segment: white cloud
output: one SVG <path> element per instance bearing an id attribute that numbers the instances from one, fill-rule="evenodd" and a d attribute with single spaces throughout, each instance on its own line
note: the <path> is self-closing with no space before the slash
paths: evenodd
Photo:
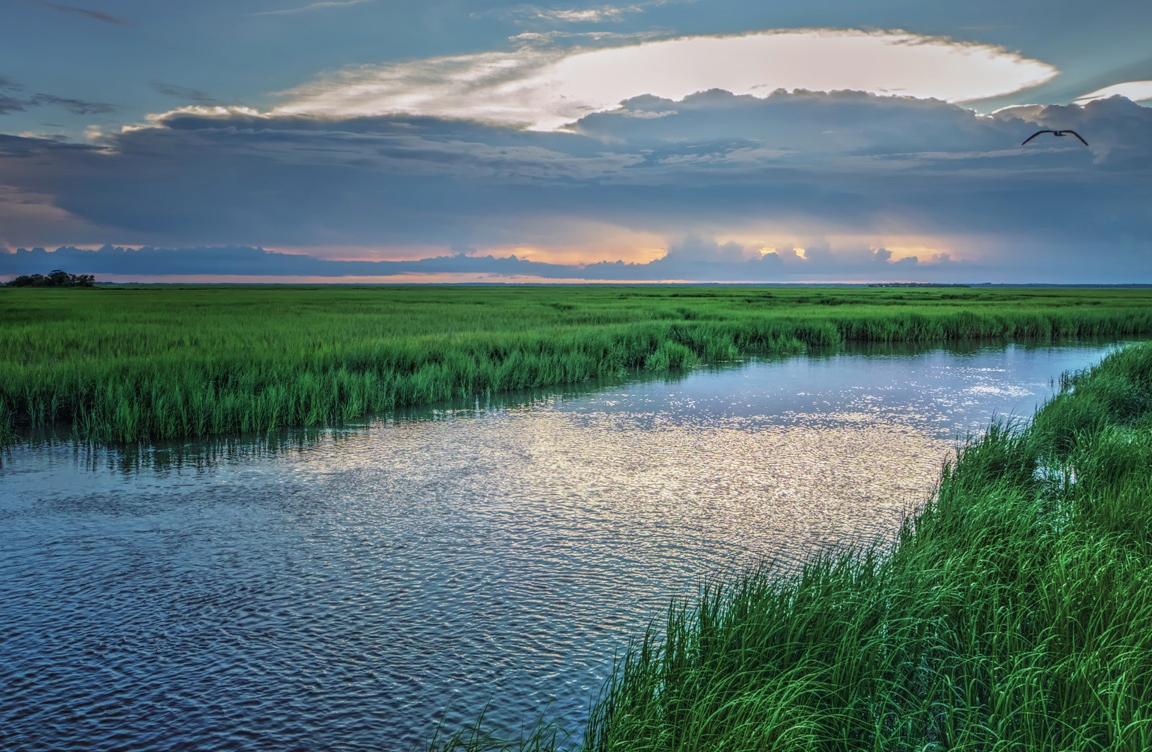
<path id="1" fill-rule="evenodd" d="M 472 17 L 495 16 L 522 25 L 554 24 L 559 23 L 593 24 L 622 21 L 627 15 L 641 13 L 650 8 L 665 5 L 674 0 L 648 0 L 643 2 L 620 6 L 606 4 L 587 8 L 544 8 L 529 4 L 472 13 Z M 694 0 L 683 0 L 690 3 Z"/>
<path id="2" fill-rule="evenodd" d="M 293 14 L 328 8 L 352 6 L 373 2 L 373 0 L 324 0 L 303 6 L 276 10 L 257 12 L 250 14 L 254 16 L 265 15 L 280 15 Z"/>
<path id="3" fill-rule="evenodd" d="M 643 41 L 662 37 L 664 34 L 654 31 L 626 32 L 615 32 L 603 30 L 575 32 L 569 32 L 552 30 L 544 32 L 523 32 L 509 37 L 510 41 L 526 47 L 541 47 L 555 44 L 565 41 L 571 43 L 574 39 L 586 43 L 592 43 L 615 42 L 620 44 L 629 43 L 637 43 Z"/>
<path id="4" fill-rule="evenodd" d="M 1124 82 L 1105 87 L 1084 95 L 1076 99 L 1076 103 L 1081 104 L 1091 101 L 1116 96 L 1123 96 L 1135 102 L 1152 100 L 1152 80 Z"/>
<path id="5" fill-rule="evenodd" d="M 535 17 L 544 20 L 571 23 L 598 23 L 621 20 L 625 14 L 641 12 L 641 7 L 633 5 L 623 7 L 605 6 L 583 9 L 558 10 L 536 9 Z"/>
<path id="6" fill-rule="evenodd" d="M 849 90 L 960 102 L 999 96 L 1043 83 L 1058 73 L 1054 67 L 999 47 L 894 31 L 882 32 L 813 29 L 763 32 L 736 36 L 694 36 L 598 49 L 526 49 L 420 60 L 406 63 L 354 68 L 287 92 L 288 101 L 275 110 L 277 114 L 346 117 L 401 114 L 472 119 L 539 130 L 556 130 L 590 113 L 612 110 L 622 101 L 645 93 L 677 101 L 695 92 L 716 89 L 762 97 L 778 89 L 822 91 Z"/>

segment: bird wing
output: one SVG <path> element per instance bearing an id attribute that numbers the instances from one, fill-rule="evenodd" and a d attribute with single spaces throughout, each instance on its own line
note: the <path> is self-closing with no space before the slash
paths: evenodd
<path id="1" fill-rule="evenodd" d="M 1045 130 L 1040 130 L 1030 136 L 1022 142 L 1021 146 L 1026 145 L 1030 141 L 1036 137 L 1042 134 L 1047 133 L 1054 133 L 1054 131 L 1050 129 L 1043 129 Z"/>
<path id="2" fill-rule="evenodd" d="M 1086 146 L 1088 146 L 1088 142 L 1085 141 L 1076 131 L 1072 130 L 1065 130 L 1062 132 L 1075 136 L 1079 140 Z"/>

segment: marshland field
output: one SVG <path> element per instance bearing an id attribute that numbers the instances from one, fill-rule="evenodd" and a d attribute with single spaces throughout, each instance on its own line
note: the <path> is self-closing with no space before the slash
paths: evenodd
<path id="1" fill-rule="evenodd" d="M 939 344 L 969 341 L 1049 341 L 1137 336 L 1152 333 L 1152 290 L 928 287 L 889 288 L 731 287 L 217 287 L 117 286 L 92 289 L 4 289 L 0 299 L 0 428 L 66 426 L 80 439 L 107 443 L 272 431 L 287 427 L 331 425 L 397 408 L 519 389 L 590 382 L 640 371 L 659 373 L 747 357 L 834 349 L 850 342 Z"/>
<path id="2" fill-rule="evenodd" d="M 1152 290 L 970 287 L 237 287 L 111 286 L 71 290 L 0 289 L 0 420 L 6 445 L 0 470 L 0 686 L 0 740 L 22 749 L 87 748 L 546 750 L 1145 750 L 1152 747 L 1152 352 Z"/>

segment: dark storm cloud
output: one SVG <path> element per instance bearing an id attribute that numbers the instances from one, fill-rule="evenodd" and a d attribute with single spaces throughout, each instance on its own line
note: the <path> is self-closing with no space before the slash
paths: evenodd
<path id="1" fill-rule="evenodd" d="M 776 94 L 762 100 L 713 90 L 675 102 L 648 96 L 627 101 L 621 110 L 585 117 L 568 132 L 540 133 L 434 118 L 363 118 L 347 120 L 186 111 L 159 118 L 152 127 L 115 134 L 91 150 L 27 139 L 0 141 L 0 172 L 14 189 L 52 197 L 56 207 L 128 243 L 176 246 L 398 246 L 483 247 L 564 244 L 563 223 L 589 223 L 670 237 L 667 257 L 651 264 L 591 264 L 581 270 L 585 278 L 771 279 L 806 274 L 879 274 L 931 277 L 964 264 L 894 262 L 884 249 L 833 247 L 821 238 L 838 234 L 914 234 L 986 238 L 984 259 L 964 262 L 970 271 L 1024 275 L 1041 267 L 1075 277 L 1077 267 L 1111 275 L 1152 274 L 1152 110 L 1118 98 L 1076 107 L 1021 107 L 986 116 L 938 101 L 880 97 L 850 92 Z M 572 276 L 570 267 L 444 255 L 444 270 L 504 269 L 496 273 Z M 716 244 L 708 238 L 769 233 L 807 238 L 803 255 L 784 250 L 761 256 L 759 249 Z M 1091 149 L 1062 138 L 1019 143 L 1038 127 L 1075 128 L 1090 141 Z M 261 255 L 262 269 L 302 262 Z M 36 238 L 8 236 L 9 244 L 34 245 Z M 74 243 L 102 242 L 104 238 L 76 237 Z"/>
<path id="2" fill-rule="evenodd" d="M 77 15 L 108 24 L 124 26 L 133 26 L 131 22 L 125 19 L 105 13 L 84 8 L 42 0 L 36 0 L 37 4 L 60 12 Z"/>

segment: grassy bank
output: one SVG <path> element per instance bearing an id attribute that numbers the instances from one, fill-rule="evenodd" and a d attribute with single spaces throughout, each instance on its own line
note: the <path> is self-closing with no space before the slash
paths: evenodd
<path id="1" fill-rule="evenodd" d="M 840 552 L 807 563 L 799 573 L 755 571 L 706 591 L 696 602 L 671 608 L 665 624 L 631 646 L 593 711 L 580 749 L 600 751 L 906 750 L 910 752 L 953 750 L 1152 750 L 1152 381 L 1152 346 L 1136 346 L 1111 356 L 1091 373 L 1075 376 L 1024 430 L 996 425 L 945 469 L 936 498 L 905 523 L 891 552 Z M 544 727 L 519 749 L 556 749 L 556 729 Z M 482 737 L 461 735 L 438 749 L 484 749 Z"/>
<path id="2" fill-rule="evenodd" d="M 749 355 L 799 352 L 849 342 L 942 342 L 978 339 L 1030 339 L 1133 336 L 1152 333 L 1152 291 L 946 288 L 549 287 L 405 287 L 349 288 L 122 287 L 87 290 L 0 289 L 0 435 L 21 427 L 70 426 L 78 438 L 106 443 L 215 435 L 337 423 L 400 407 L 493 392 L 611 378 L 635 368 L 658 372 Z"/>

